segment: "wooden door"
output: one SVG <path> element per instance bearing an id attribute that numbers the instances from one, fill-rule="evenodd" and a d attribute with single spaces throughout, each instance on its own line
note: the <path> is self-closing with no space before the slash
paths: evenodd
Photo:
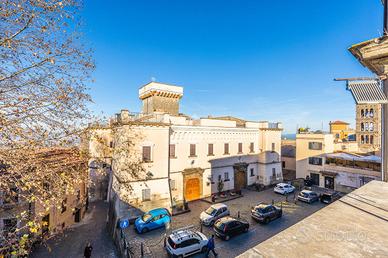
<path id="1" fill-rule="evenodd" d="M 246 173 L 244 171 L 240 170 L 235 172 L 234 185 L 235 191 L 238 191 L 245 187 L 246 187 Z"/>
<path id="2" fill-rule="evenodd" d="M 186 181 L 185 193 L 185 197 L 186 201 L 188 201 L 195 200 L 200 198 L 200 182 L 199 178 L 191 178 Z"/>

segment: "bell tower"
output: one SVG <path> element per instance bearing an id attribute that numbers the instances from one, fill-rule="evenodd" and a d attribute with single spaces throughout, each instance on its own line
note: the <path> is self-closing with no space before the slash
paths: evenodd
<path id="1" fill-rule="evenodd" d="M 151 82 L 139 88 L 139 99 L 143 101 L 142 111 L 144 114 L 163 113 L 168 113 L 174 115 L 179 115 L 179 102 L 183 95 L 183 87 L 172 85 L 155 82 Z"/>

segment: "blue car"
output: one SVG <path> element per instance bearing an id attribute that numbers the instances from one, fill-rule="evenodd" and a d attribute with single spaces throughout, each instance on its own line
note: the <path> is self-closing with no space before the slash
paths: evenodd
<path id="1" fill-rule="evenodd" d="M 151 210 L 147 212 L 142 216 L 137 218 L 135 222 L 135 227 L 138 233 L 145 233 L 151 230 L 158 229 L 156 228 L 164 227 L 166 223 L 170 223 L 171 221 L 171 216 L 168 210 L 164 208 L 156 208 L 158 209 Z"/>

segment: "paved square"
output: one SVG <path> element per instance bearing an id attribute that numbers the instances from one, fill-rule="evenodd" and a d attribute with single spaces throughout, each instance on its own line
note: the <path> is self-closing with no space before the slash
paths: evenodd
<path id="1" fill-rule="evenodd" d="M 234 257 L 242 253 L 248 249 L 271 237 L 281 231 L 287 228 L 325 206 L 324 204 L 317 202 L 310 204 L 298 202 L 294 204 L 293 199 L 294 195 L 292 193 L 288 198 L 289 202 L 285 202 L 286 197 L 273 192 L 273 188 L 260 192 L 245 190 L 243 192 L 244 197 L 225 202 L 229 207 L 232 216 L 236 216 L 240 210 L 240 216 L 245 219 L 250 223 L 250 227 L 249 232 L 232 238 L 228 241 L 224 241 L 216 237 L 215 246 L 220 257 Z M 165 229 L 159 229 L 143 234 L 136 234 L 133 224 L 130 227 L 125 230 L 125 234 L 132 244 L 132 249 L 136 258 L 140 253 L 140 243 L 144 243 L 144 251 L 147 257 L 168 257 L 163 245 L 164 234 L 167 233 Z M 254 221 L 250 216 L 251 207 L 260 202 L 264 202 L 271 203 L 272 199 L 276 202 L 283 202 L 283 218 L 271 222 L 267 225 L 260 224 Z M 211 205 L 203 201 L 195 201 L 188 204 L 192 212 L 172 217 L 171 227 L 167 232 L 179 228 L 190 225 L 194 225 L 199 230 L 199 214 Z M 203 226 L 203 233 L 208 236 L 213 235 L 213 229 Z M 204 257 L 203 253 L 192 257 Z"/>

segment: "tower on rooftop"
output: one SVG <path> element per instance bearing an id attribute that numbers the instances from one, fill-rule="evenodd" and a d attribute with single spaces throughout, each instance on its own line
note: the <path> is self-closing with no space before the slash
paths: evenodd
<path id="1" fill-rule="evenodd" d="M 151 82 L 139 88 L 139 97 L 143 103 L 142 112 L 146 114 L 159 113 L 168 113 L 174 115 L 179 115 L 179 102 L 183 95 L 183 87 L 161 83 L 155 82 Z"/>

